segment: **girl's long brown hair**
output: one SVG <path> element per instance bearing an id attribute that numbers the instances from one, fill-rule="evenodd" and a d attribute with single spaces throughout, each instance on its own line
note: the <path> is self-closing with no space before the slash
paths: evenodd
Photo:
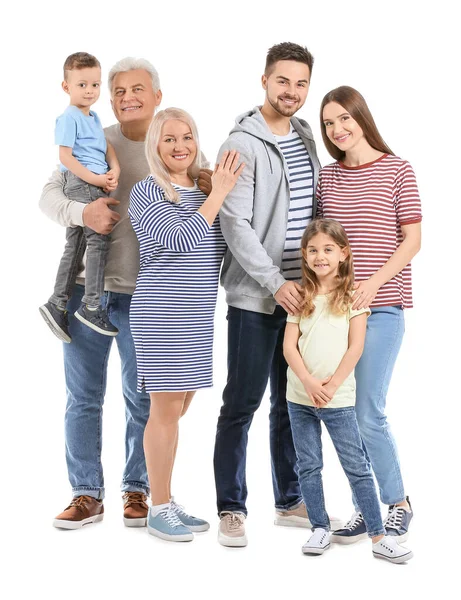
<path id="1" fill-rule="evenodd" d="M 345 156 L 345 152 L 341 150 L 327 137 L 323 115 L 323 111 L 326 105 L 332 102 L 338 103 L 345 109 L 358 124 L 363 131 L 365 138 L 371 147 L 381 152 L 393 155 L 394 154 L 384 141 L 378 130 L 370 111 L 364 98 L 358 91 L 351 87 L 347 86 L 340 86 L 327 93 L 323 99 L 320 111 L 320 119 L 322 136 L 325 146 L 332 157 L 337 160 L 342 160 Z"/>
<path id="2" fill-rule="evenodd" d="M 318 293 L 319 283 L 316 274 L 307 266 L 307 248 L 311 239 L 319 232 L 329 236 L 342 250 L 346 249 L 347 255 L 344 261 L 339 264 L 336 287 L 329 295 L 329 306 L 331 311 L 336 314 L 346 313 L 351 303 L 354 280 L 354 270 L 351 250 L 346 232 L 340 223 L 333 219 L 316 219 L 309 224 L 304 233 L 301 241 L 302 259 L 302 286 L 303 290 L 302 315 L 306 317 L 312 314 L 315 310 L 314 299 Z"/>

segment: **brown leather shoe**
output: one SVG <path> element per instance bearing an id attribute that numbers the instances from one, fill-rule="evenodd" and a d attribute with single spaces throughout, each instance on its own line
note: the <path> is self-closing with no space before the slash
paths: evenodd
<path id="1" fill-rule="evenodd" d="M 83 495 L 74 498 L 69 506 L 60 514 L 54 519 L 53 524 L 54 527 L 66 529 L 77 529 L 89 524 L 102 521 L 104 512 L 103 502 L 87 495 Z"/>
<path id="2" fill-rule="evenodd" d="M 146 526 L 149 507 L 146 503 L 147 496 L 141 492 L 126 492 L 123 496 L 124 504 L 124 513 L 123 518 L 125 526 L 132 527 L 142 527 Z"/>

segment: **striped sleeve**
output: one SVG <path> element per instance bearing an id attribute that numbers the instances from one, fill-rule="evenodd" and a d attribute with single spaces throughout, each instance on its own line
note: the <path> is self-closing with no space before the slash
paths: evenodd
<path id="1" fill-rule="evenodd" d="M 152 182 L 141 181 L 136 184 L 131 191 L 129 212 L 130 218 L 148 237 L 174 252 L 191 252 L 200 244 L 210 229 L 209 225 L 203 215 L 197 211 L 190 217 L 186 219 L 181 219 L 174 205 L 164 199 L 161 188 Z"/>
<path id="2" fill-rule="evenodd" d="M 398 220 L 401 225 L 406 225 L 421 222 L 422 218 L 421 209 L 421 203 L 418 188 L 414 171 L 410 164 L 405 160 L 396 174 L 394 194 L 395 206 Z"/>

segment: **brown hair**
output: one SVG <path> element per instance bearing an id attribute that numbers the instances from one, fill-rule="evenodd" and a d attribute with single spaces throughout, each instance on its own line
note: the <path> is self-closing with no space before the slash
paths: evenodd
<path id="1" fill-rule="evenodd" d="M 316 219 L 309 224 L 304 233 L 301 241 L 302 259 L 302 280 L 301 284 L 303 289 L 302 316 L 309 316 L 315 311 L 314 299 L 318 292 L 319 284 L 316 274 L 307 266 L 307 248 L 311 239 L 318 233 L 322 233 L 328 236 L 342 249 L 347 251 L 347 255 L 344 261 L 338 265 L 337 285 L 329 296 L 329 307 L 332 312 L 337 314 L 346 313 L 351 303 L 354 280 L 354 272 L 351 248 L 345 230 L 339 222 L 333 219 Z"/>
<path id="2" fill-rule="evenodd" d="M 363 131 L 365 139 L 373 149 L 392 155 L 394 154 L 384 141 L 378 130 L 370 111 L 364 98 L 358 91 L 351 87 L 347 86 L 341 86 L 326 94 L 322 101 L 320 112 L 321 131 L 324 143 L 330 155 L 337 160 L 342 160 L 346 154 L 330 141 L 326 133 L 326 129 L 323 116 L 323 111 L 326 105 L 332 102 L 338 103 L 345 109 L 358 124 Z"/>
<path id="3" fill-rule="evenodd" d="M 86 68 L 91 68 L 95 67 L 102 68 L 99 62 L 93 55 L 83 52 L 77 52 L 68 56 L 64 64 L 63 71 L 64 69 L 64 80 L 67 80 L 67 72 L 73 70 L 78 70 Z"/>
<path id="4" fill-rule="evenodd" d="M 264 74 L 268 77 L 271 73 L 276 62 L 283 60 L 290 60 L 300 62 L 306 64 L 309 68 L 310 75 L 312 74 L 312 70 L 314 59 L 311 53 L 306 48 L 294 43 L 288 42 L 284 42 L 273 46 L 268 51 Z"/>

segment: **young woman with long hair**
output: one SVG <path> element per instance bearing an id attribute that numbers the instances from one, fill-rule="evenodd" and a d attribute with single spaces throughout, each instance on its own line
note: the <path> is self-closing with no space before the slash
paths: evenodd
<path id="1" fill-rule="evenodd" d="M 412 307 L 411 260 L 420 249 L 421 231 L 421 205 L 415 176 L 411 164 L 394 155 L 381 136 L 363 96 L 352 87 L 342 86 L 327 93 L 322 102 L 320 116 L 323 140 L 330 154 L 337 162 L 322 168 L 317 189 L 318 215 L 339 220 L 347 233 L 354 258 L 356 287 L 353 309 L 370 308 L 364 349 L 355 371 L 357 386 L 356 411 L 362 439 L 378 483 L 381 501 L 388 506 L 388 514 L 384 524 L 387 533 L 403 541 L 408 537 L 408 529 L 413 513 L 403 484 L 397 450 L 385 413 L 387 391 L 404 333 L 404 309 Z M 355 497 L 356 510 L 346 527 L 336 532 L 332 540 L 343 543 L 351 543 L 366 535 L 364 520 Z"/>

